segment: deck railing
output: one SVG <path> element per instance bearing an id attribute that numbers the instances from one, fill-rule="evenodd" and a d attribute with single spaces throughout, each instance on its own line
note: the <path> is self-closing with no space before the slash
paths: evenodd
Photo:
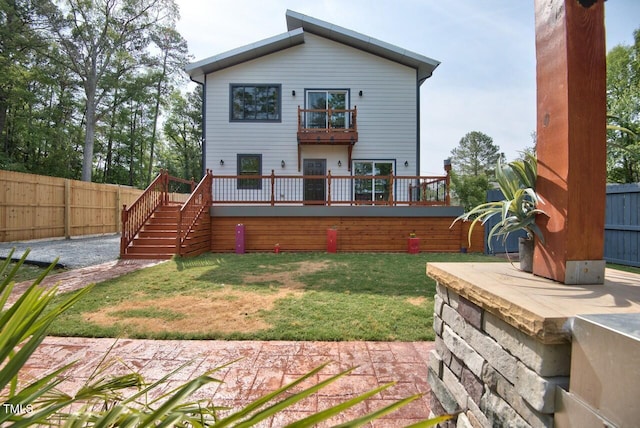
<path id="1" fill-rule="evenodd" d="M 294 176 L 276 175 L 273 170 L 271 175 L 239 176 L 212 175 L 213 205 L 233 204 L 238 205 L 254 204 L 265 205 L 344 205 L 417 206 L 436 205 L 445 206 L 450 205 L 449 176 L 335 176 L 330 173 L 325 176 Z"/>
<path id="2" fill-rule="evenodd" d="M 353 144 L 358 140 L 357 133 L 357 108 L 351 109 L 302 109 L 298 106 L 298 140 L 300 143 L 339 144 Z"/>
<path id="3" fill-rule="evenodd" d="M 174 196 L 180 193 L 178 188 L 188 186 L 188 191 L 192 192 L 195 186 L 195 182 L 171 176 L 163 169 L 154 180 L 138 198 L 135 202 L 128 207 L 124 205 L 121 213 L 122 223 L 121 245 L 120 252 L 121 255 L 125 254 L 128 246 L 158 206 L 167 204 L 174 199 Z"/>
<path id="4" fill-rule="evenodd" d="M 184 243 L 203 213 L 209 214 L 207 211 L 211 205 L 212 191 L 212 173 L 208 169 L 205 175 L 192 193 L 188 200 L 184 203 L 179 212 L 177 226 L 176 249 L 176 253 L 180 255 L 184 255 Z"/>

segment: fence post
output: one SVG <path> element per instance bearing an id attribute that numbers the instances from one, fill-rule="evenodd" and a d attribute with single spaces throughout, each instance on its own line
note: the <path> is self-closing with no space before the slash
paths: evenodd
<path id="1" fill-rule="evenodd" d="M 122 232 L 121 231 L 121 225 L 119 212 L 121 201 L 121 187 L 119 184 L 117 187 L 115 205 L 115 227 L 116 233 Z"/>
<path id="2" fill-rule="evenodd" d="M 389 204 L 394 206 L 396 205 L 394 199 L 393 189 L 394 183 L 394 177 L 393 170 L 389 176 L 389 201 L 388 199 Z"/>
<path id="3" fill-rule="evenodd" d="M 69 179 L 65 179 L 64 184 L 64 196 L 65 200 L 64 205 L 64 229 L 65 239 L 70 239 L 71 235 L 71 182 Z"/>

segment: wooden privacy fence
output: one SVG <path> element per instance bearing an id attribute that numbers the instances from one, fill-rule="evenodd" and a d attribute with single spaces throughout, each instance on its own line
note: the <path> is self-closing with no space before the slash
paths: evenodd
<path id="1" fill-rule="evenodd" d="M 606 199 L 604 259 L 608 262 L 640 267 L 640 183 L 633 183 L 629 184 L 607 184 Z M 487 244 L 487 237 L 485 237 L 485 253 L 518 252 L 518 237 L 525 236 L 524 232 L 511 235 L 503 245 L 502 238 L 496 238 L 492 244 L 493 251 L 489 251 Z M 486 201 L 497 201 L 503 199 L 502 193 L 497 188 L 488 192 Z M 496 224 L 497 219 L 492 219 L 485 224 L 485 234 L 487 235 L 492 226 Z"/>
<path id="2" fill-rule="evenodd" d="M 606 199 L 605 230 L 605 242 L 604 257 L 609 262 L 640 267 L 640 183 L 608 185 Z"/>
<path id="3" fill-rule="evenodd" d="M 60 178 L 0 170 L 0 242 L 19 241 L 37 239 L 67 237 L 97 234 L 116 233 L 120 232 L 121 222 L 120 212 L 123 204 L 130 204 L 138 198 L 143 191 L 127 186 L 92 183 Z M 185 200 L 188 195 L 178 195 Z"/>

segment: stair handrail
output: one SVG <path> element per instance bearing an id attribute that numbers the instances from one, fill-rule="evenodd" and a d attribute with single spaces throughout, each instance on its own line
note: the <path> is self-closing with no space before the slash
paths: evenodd
<path id="1" fill-rule="evenodd" d="M 120 253 L 121 257 L 126 253 L 126 249 L 145 223 L 151 216 L 157 207 L 168 202 L 168 188 L 169 176 L 167 170 L 161 170 L 159 174 L 137 199 L 128 208 L 125 203 L 121 213 L 122 227 Z"/>
<path id="2" fill-rule="evenodd" d="M 177 225 L 176 250 L 176 254 L 183 256 L 185 252 L 183 248 L 184 243 L 200 217 L 212 204 L 212 179 L 213 175 L 211 170 L 207 169 L 206 173 L 179 211 Z"/>

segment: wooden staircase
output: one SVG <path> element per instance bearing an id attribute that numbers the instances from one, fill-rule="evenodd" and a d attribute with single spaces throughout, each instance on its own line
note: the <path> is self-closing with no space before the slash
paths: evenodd
<path id="1" fill-rule="evenodd" d="M 194 256 L 210 250 L 210 225 L 209 208 L 211 204 L 212 186 L 212 172 L 208 170 L 196 188 L 195 182 L 169 176 L 166 171 L 162 171 L 158 176 L 131 206 L 122 206 L 122 228 L 120 254 L 121 259 L 169 259 L 177 254 L 181 256 Z M 184 203 L 172 201 L 170 186 L 172 182 L 191 184 L 191 192 Z"/>
<path id="2" fill-rule="evenodd" d="M 123 258 L 132 259 L 169 259 L 176 254 L 176 240 L 178 224 L 178 217 L 181 204 L 171 202 L 165 205 L 160 205 L 154 212 L 128 246 L 126 254 Z"/>

